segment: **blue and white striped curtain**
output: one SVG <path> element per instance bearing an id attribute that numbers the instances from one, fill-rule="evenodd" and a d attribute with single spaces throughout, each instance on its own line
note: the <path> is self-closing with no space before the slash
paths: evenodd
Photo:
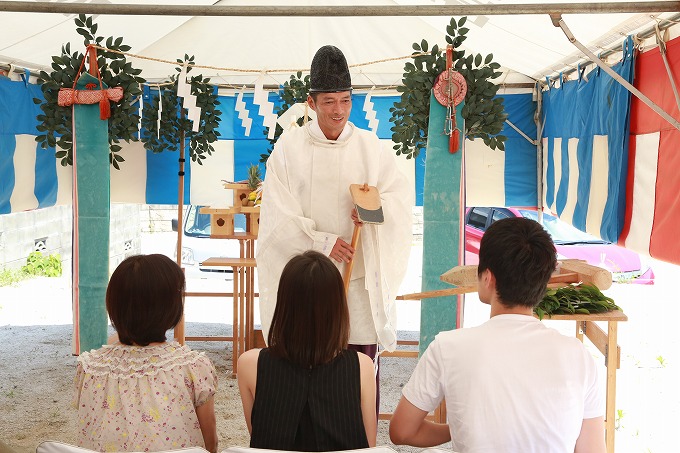
<path id="1" fill-rule="evenodd" d="M 36 116 L 42 112 L 32 98 L 42 98 L 42 92 L 37 85 L 0 77 L 0 214 L 71 203 L 71 167 L 63 167 L 54 156 L 54 149 L 41 150 L 34 138 L 38 135 Z M 185 169 L 185 204 L 229 206 L 232 196 L 223 189 L 222 180 L 239 180 L 247 178 L 247 166 L 259 163 L 260 155 L 265 153 L 269 146 L 258 106 L 254 104 L 252 92 L 242 96 L 248 116 L 252 121 L 248 135 L 236 109 L 236 96 L 220 96 L 221 123 L 219 140 L 213 144 L 216 150 L 201 166 L 188 160 Z M 468 156 L 467 175 L 469 205 L 536 205 L 535 148 L 509 126 L 502 132 L 509 137 L 505 152 L 489 150 L 480 140 L 466 143 Z M 111 169 L 111 202 L 177 204 L 178 166 L 178 152 L 150 153 L 138 142 L 123 144 L 121 170 Z M 350 120 L 359 127 L 374 130 L 386 148 L 392 148 L 391 136 L 390 109 L 399 98 L 393 95 L 387 96 L 372 94 L 370 99 L 377 123 L 369 122 L 370 114 L 364 111 L 367 94 L 354 94 Z M 511 120 L 530 136 L 535 136 L 532 95 L 505 95 L 505 104 Z M 417 205 L 421 206 L 425 151 L 414 161 L 398 158 L 401 169 L 407 174 L 413 187 Z M 275 104 L 281 101 L 276 93 L 269 93 L 269 100 Z M 145 104 L 156 93 L 145 89 Z"/>

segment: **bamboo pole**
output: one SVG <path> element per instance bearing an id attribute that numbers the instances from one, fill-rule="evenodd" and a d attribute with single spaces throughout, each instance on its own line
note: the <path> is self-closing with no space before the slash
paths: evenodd
<path id="1" fill-rule="evenodd" d="M 179 178 L 178 187 L 178 219 L 177 238 L 176 261 L 179 267 L 182 268 L 182 239 L 184 226 L 183 217 L 184 184 L 185 154 L 185 134 L 183 130 L 180 133 L 179 163 L 178 178 Z M 183 313 L 180 322 L 174 327 L 174 338 L 181 344 L 185 344 L 185 324 L 184 315 Z M 181 117 L 184 118 L 184 109 L 180 106 Z M 162 95 L 160 94 L 159 102 L 162 102 Z"/>
<path id="2" fill-rule="evenodd" d="M 406 16 L 449 16 L 539 14 L 582 14 L 675 12 L 680 10 L 680 1 L 635 2 L 565 3 L 543 4 L 504 4 L 428 5 L 396 5 L 286 6 L 255 5 L 249 6 L 193 5 L 161 5 L 71 3 L 51 2 L 1 1 L 0 11 L 63 14 L 88 14 L 198 16 L 221 16 L 244 17 L 254 16 L 281 17 L 330 17 L 383 16 L 387 17 Z"/>

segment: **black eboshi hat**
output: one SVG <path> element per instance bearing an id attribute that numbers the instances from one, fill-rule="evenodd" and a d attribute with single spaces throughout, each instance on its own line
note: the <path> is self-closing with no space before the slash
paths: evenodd
<path id="1" fill-rule="evenodd" d="M 311 63 L 310 76 L 310 93 L 329 92 L 340 92 L 352 90 L 351 79 L 347 62 L 341 50 L 331 45 L 327 45 L 320 48 L 316 53 Z"/>

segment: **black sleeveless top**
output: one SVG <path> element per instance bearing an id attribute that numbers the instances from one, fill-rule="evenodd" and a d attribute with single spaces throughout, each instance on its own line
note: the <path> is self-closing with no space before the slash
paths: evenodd
<path id="1" fill-rule="evenodd" d="M 362 418 L 361 407 L 360 371 L 357 351 L 345 350 L 329 363 L 310 369 L 305 369 L 282 358 L 274 357 L 267 348 L 261 350 L 258 360 L 255 398 L 251 415 L 252 429 L 250 447 L 256 448 L 298 451 L 330 451 L 365 448 L 369 446 Z"/>

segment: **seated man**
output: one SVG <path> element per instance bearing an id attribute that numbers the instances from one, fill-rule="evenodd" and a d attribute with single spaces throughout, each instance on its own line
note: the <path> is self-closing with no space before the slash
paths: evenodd
<path id="1" fill-rule="evenodd" d="M 479 252 L 478 289 L 480 301 L 491 305 L 490 320 L 480 326 L 439 333 L 424 353 L 407 385 L 390 424 L 390 438 L 396 444 L 406 444 L 419 447 L 435 446 L 451 440 L 454 452 L 605 452 L 603 397 L 594 360 L 578 339 L 565 336 L 546 326 L 533 316 L 533 307 L 541 301 L 548 281 L 556 265 L 556 252 L 550 237 L 537 222 L 523 218 L 510 218 L 494 222 L 483 236 Z M 425 416 L 439 405 L 443 398 L 446 403 L 448 425 L 427 421 Z"/>

